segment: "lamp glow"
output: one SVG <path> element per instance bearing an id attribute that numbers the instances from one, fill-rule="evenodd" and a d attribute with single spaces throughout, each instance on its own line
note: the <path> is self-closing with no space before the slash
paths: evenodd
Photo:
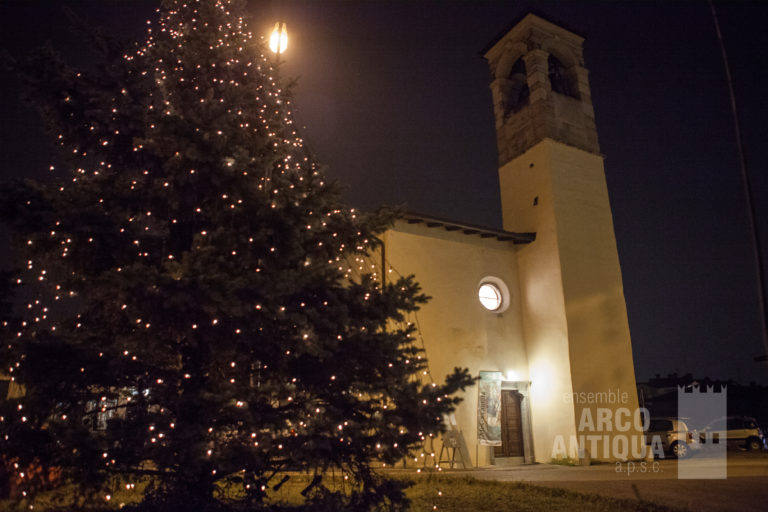
<path id="1" fill-rule="evenodd" d="M 284 22 L 277 22 L 270 36 L 269 42 L 269 46 L 272 52 L 279 54 L 284 53 L 287 47 L 287 43 L 288 41 L 286 23 Z"/>

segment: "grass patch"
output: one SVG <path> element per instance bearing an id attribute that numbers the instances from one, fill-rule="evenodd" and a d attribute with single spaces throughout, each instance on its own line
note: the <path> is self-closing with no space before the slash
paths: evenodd
<path id="1" fill-rule="evenodd" d="M 558 488 L 542 487 L 520 482 L 503 482 L 478 479 L 466 476 L 453 476 L 432 473 L 428 474 L 389 475 L 393 478 L 414 483 L 405 492 L 412 503 L 410 510 L 414 512 L 431 512 L 435 510 L 446 512 L 487 511 L 524 512 L 569 512 L 575 510 L 587 512 L 613 512 L 619 510 L 629 512 L 683 512 L 683 509 L 674 508 L 643 501 L 618 499 L 592 494 L 583 494 Z M 299 492 L 307 485 L 309 478 L 306 474 L 294 474 L 271 497 L 270 504 L 275 510 L 301 504 L 303 499 Z M 120 504 L 136 503 L 141 497 L 138 487 L 134 491 L 117 490 L 109 502 L 102 501 L 94 507 L 82 507 L 77 510 L 120 510 Z M 54 491 L 39 497 L 34 508 L 35 512 L 59 508 L 61 501 Z M 326 474 L 324 484 L 331 489 L 343 491 L 350 488 L 340 474 Z M 28 510 L 29 501 L 24 508 L 17 508 L 9 502 L 0 501 L 0 511 Z"/>
<path id="2" fill-rule="evenodd" d="M 446 512 L 483 511 L 533 512 L 556 511 L 613 512 L 619 510 L 626 512 L 680 512 L 684 509 L 673 508 L 642 501 L 616 499 L 592 494 L 583 494 L 558 488 L 540 487 L 520 482 L 504 482 L 481 480 L 470 477 L 457 477 L 428 475 L 414 479 L 415 485 L 407 490 L 406 494 L 412 501 L 411 511 L 416 512 L 432 511 L 436 504 L 438 511 Z"/>
<path id="3" fill-rule="evenodd" d="M 579 460 L 571 457 L 561 457 L 557 458 L 553 458 L 548 462 L 553 465 L 570 466 L 579 466 Z"/>

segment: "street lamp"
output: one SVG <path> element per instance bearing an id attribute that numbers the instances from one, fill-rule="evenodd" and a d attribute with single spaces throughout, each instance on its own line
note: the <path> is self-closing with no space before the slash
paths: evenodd
<path id="1" fill-rule="evenodd" d="M 269 39 L 269 46 L 272 52 L 276 54 L 281 54 L 285 52 L 288 41 L 286 23 L 284 22 L 276 22 Z"/>

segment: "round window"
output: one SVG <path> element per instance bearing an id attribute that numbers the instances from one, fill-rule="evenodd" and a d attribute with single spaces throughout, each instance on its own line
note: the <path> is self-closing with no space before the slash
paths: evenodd
<path id="1" fill-rule="evenodd" d="M 484 283 L 479 287 L 478 296 L 481 303 L 487 310 L 494 311 L 499 309 L 503 302 L 501 290 L 493 284 L 489 283 Z"/>
<path id="2" fill-rule="evenodd" d="M 486 276 L 478 283 L 478 298 L 482 306 L 487 310 L 496 313 L 502 313 L 509 307 L 510 301 L 510 296 L 508 288 L 504 282 L 497 277 L 491 276 Z"/>

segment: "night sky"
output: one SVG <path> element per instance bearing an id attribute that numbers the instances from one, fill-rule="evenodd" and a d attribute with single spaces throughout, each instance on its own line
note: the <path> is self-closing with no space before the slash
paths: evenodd
<path id="1" fill-rule="evenodd" d="M 332 1 L 250 1 L 252 31 L 266 34 L 278 17 L 287 21 L 290 40 L 282 75 L 299 78 L 296 92 L 297 118 L 310 145 L 330 176 L 344 184 L 350 205 L 370 209 L 382 204 L 399 204 L 413 211 L 491 227 L 501 227 L 495 139 L 488 67 L 478 52 L 513 20 L 532 9 L 586 37 L 585 54 L 613 212 L 638 380 L 674 371 L 715 378 L 768 382 L 768 364 L 752 361 L 765 351 L 760 339 L 755 275 L 726 79 L 709 5 L 703 1 L 690 2 Z M 768 246 L 768 148 L 764 116 L 768 113 L 767 2 L 716 2 L 731 67 L 761 235 Z M 59 5 L 66 4 L 88 21 L 127 41 L 143 38 L 147 19 L 153 19 L 157 1 L 133 0 L 62 1 L 0 0 L 0 46 L 20 56 L 49 40 L 71 63 L 89 67 L 94 57 L 70 29 Z M 0 168 L 4 178 L 21 176 L 44 177 L 52 156 L 36 114 L 19 103 L 15 79 L 3 72 L 0 82 Z"/>

